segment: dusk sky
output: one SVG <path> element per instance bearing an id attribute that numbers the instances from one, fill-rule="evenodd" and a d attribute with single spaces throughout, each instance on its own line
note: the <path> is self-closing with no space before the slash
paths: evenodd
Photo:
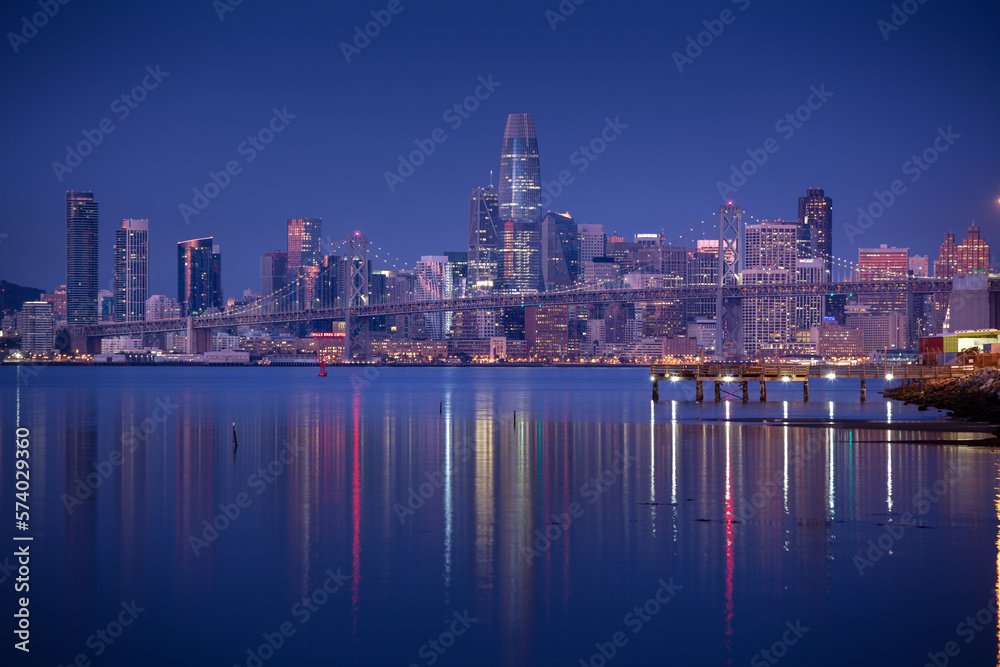
<path id="1" fill-rule="evenodd" d="M 469 192 L 498 170 L 506 114 L 531 112 L 537 130 L 543 183 L 555 182 L 564 169 L 572 180 L 549 207 L 625 235 L 663 230 L 668 243 L 716 210 L 724 198 L 719 188 L 752 153 L 767 160 L 729 197 L 758 219 L 796 218 L 798 198 L 810 187 L 823 188 L 834 201 L 834 254 L 856 262 L 858 247 L 889 243 L 935 258 L 943 231 L 962 236 L 974 220 L 995 249 L 1000 246 L 1000 3 L 908 0 L 896 6 L 887 2 L 772 2 L 743 0 L 685 3 L 572 2 L 546 1 L 491 3 L 398 1 L 336 2 L 189 1 L 151 3 L 67 1 L 40 29 L 23 27 L 40 10 L 38 1 L 12 0 L 0 8 L 2 88 L 0 278 L 50 291 L 65 281 L 65 190 L 93 191 L 100 204 L 102 288 L 111 282 L 114 230 L 125 217 L 150 219 L 150 292 L 176 296 L 176 242 L 211 235 L 222 248 L 225 296 L 239 296 L 246 287 L 260 288 L 259 256 L 284 247 L 286 218 L 322 217 L 325 239 L 340 240 L 355 229 L 410 265 L 421 256 L 466 249 Z M 232 160 L 240 171 L 187 223 L 181 210 Z M 385 174 L 437 131 L 438 144 L 413 174 L 389 187 Z M 867 229 L 847 228 L 897 180 L 899 195 Z M 363 48 L 344 53 L 374 12 L 389 22 Z M 67 148 L 85 141 L 85 132 L 101 141 L 78 165 L 67 160 Z M 260 152 L 241 144 L 271 123 L 280 130 Z M 593 160 L 575 152 L 603 134 L 614 139 Z M 476 109 L 463 118 L 448 109 L 479 91 Z M 120 98 L 146 81 L 145 99 L 129 108 Z M 927 150 L 938 159 L 924 169 L 907 162 Z M 781 120 L 809 102 L 808 121 Z"/>

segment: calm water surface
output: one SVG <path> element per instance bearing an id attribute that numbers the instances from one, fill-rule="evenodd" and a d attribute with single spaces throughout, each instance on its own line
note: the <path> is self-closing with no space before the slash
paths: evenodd
<path id="1" fill-rule="evenodd" d="M 767 403 L 733 401 L 693 403 L 693 384 L 664 385 L 654 406 L 644 369 L 402 368 L 332 369 L 321 379 L 314 368 L 46 368 L 18 383 L 15 368 L 0 368 L 2 566 L 12 557 L 15 426 L 31 429 L 31 659 L 12 649 L 13 575 L 3 571 L 4 664 L 70 665 L 81 655 L 93 665 L 722 665 L 925 665 L 933 654 L 953 665 L 996 664 L 1000 631 L 996 617 L 1000 548 L 997 451 L 963 445 L 977 434 L 923 431 L 905 422 L 940 423 L 942 414 L 884 401 L 871 382 L 868 404 L 859 404 L 857 383 L 841 380 L 812 382 L 810 403 L 801 403 L 801 385 L 769 384 Z"/>

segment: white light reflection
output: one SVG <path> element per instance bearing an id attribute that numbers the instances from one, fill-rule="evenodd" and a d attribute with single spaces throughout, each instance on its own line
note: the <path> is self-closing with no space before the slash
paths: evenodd
<path id="1" fill-rule="evenodd" d="M 891 423 L 892 421 L 892 404 L 891 400 L 886 402 L 887 412 L 887 423 Z"/>
<path id="2" fill-rule="evenodd" d="M 655 402 L 651 400 L 650 429 L 650 498 L 652 511 L 651 516 L 654 536 L 656 533 L 656 517 L 655 462 Z"/>
<path id="3" fill-rule="evenodd" d="M 728 425 L 728 423 L 731 417 L 731 409 L 730 402 L 727 400 L 725 403 L 725 418 Z"/>
<path id="4" fill-rule="evenodd" d="M 783 417 L 786 421 L 787 420 L 789 415 L 789 402 L 787 401 L 783 401 Z"/>
<path id="5" fill-rule="evenodd" d="M 789 513 L 788 495 L 789 491 L 789 449 L 788 434 L 789 428 L 787 424 L 783 428 L 784 445 L 783 468 L 783 506 L 785 514 Z"/>
<path id="6" fill-rule="evenodd" d="M 832 520 L 835 514 L 835 499 L 834 482 L 835 474 L 834 429 L 830 428 L 827 432 L 827 448 L 829 453 L 828 460 L 828 494 L 829 516 Z"/>
<path id="7" fill-rule="evenodd" d="M 672 484 L 671 493 L 673 528 L 673 541 L 678 542 L 678 536 L 677 477 L 677 436 L 678 426 L 675 421 L 672 425 Z"/>
<path id="8" fill-rule="evenodd" d="M 829 419 L 834 420 L 835 405 L 834 401 L 829 401 Z"/>
<path id="9" fill-rule="evenodd" d="M 891 432 L 887 432 L 887 439 L 890 440 L 887 444 L 887 508 L 889 513 L 891 514 L 893 506 L 892 495 L 892 455 Z"/>
<path id="10" fill-rule="evenodd" d="M 671 417 L 672 423 L 677 424 L 677 401 L 672 399 L 671 404 Z"/>
<path id="11" fill-rule="evenodd" d="M 445 459 L 444 470 L 445 476 L 444 499 L 445 524 L 444 547 L 444 584 L 446 588 L 450 586 L 452 558 L 453 510 L 452 485 L 453 481 L 452 454 L 453 445 L 452 435 L 451 394 L 449 391 L 446 395 L 447 410 L 445 412 L 444 426 L 445 430 Z"/>

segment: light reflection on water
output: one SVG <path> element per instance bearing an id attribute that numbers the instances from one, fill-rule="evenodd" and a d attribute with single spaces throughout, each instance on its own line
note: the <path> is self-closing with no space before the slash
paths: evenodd
<path id="1" fill-rule="evenodd" d="M 2 405 L 4 442 L 17 421 L 32 429 L 34 561 L 38 655 L 49 664 L 65 664 L 87 649 L 87 636 L 113 619 L 121 602 L 135 599 L 147 610 L 101 658 L 103 664 L 247 664 L 247 651 L 287 620 L 296 630 L 268 664 L 428 664 L 421 649 L 463 611 L 477 620 L 440 658 L 440 664 L 579 664 L 619 630 L 629 637 L 614 664 L 743 664 L 781 638 L 786 622 L 802 621 L 811 631 L 788 652 L 797 664 L 814 664 L 916 664 L 954 639 L 955 622 L 983 608 L 989 590 L 1000 601 L 1000 484 L 994 451 L 910 442 L 972 436 L 912 430 L 904 423 L 939 416 L 879 400 L 857 403 L 857 387 L 844 380 L 811 384 L 812 403 L 802 403 L 798 389 L 771 389 L 771 403 L 692 403 L 683 386 L 666 386 L 654 405 L 643 369 L 383 369 L 370 386 L 350 382 L 351 369 L 333 368 L 323 381 L 310 369 L 235 369 L 47 368 Z M 968 470 L 895 541 L 884 555 L 869 551 L 906 512 L 918 513 L 920 494 L 958 465 Z M 653 596 L 662 577 L 684 587 L 637 635 L 622 622 L 628 612 Z M 197 554 L 191 543 L 243 493 L 251 503 Z M 123 457 L 88 499 L 64 509 L 80 483 L 108 462 L 114 450 Z M 155 411 L 158 399 L 178 406 L 131 450 L 129 435 Z M 330 571 L 346 581 L 303 621 L 301 601 L 321 589 Z M 962 648 L 962 661 L 1000 656 L 997 639 L 983 635 Z M 12 451 L 3 448 L 3 503 L 12 498 Z M 859 423 L 827 424 L 831 413 L 838 419 L 893 421 L 893 429 Z M 582 513 L 567 526 L 563 517 L 576 502 Z M 239 450 L 232 453 L 231 423 L 238 424 Z M 914 635 L 913 609 L 921 609 L 920 636 Z M 859 573 L 858 556 L 874 561 Z"/>

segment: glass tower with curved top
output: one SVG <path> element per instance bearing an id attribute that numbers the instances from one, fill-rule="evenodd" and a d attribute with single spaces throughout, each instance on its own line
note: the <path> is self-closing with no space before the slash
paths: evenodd
<path id="1" fill-rule="evenodd" d="M 532 114 L 510 114 L 507 120 L 502 149 L 499 188 L 499 198 L 500 216 L 502 221 L 524 221 L 540 223 L 542 215 L 541 198 L 541 185 L 538 146 Z"/>

